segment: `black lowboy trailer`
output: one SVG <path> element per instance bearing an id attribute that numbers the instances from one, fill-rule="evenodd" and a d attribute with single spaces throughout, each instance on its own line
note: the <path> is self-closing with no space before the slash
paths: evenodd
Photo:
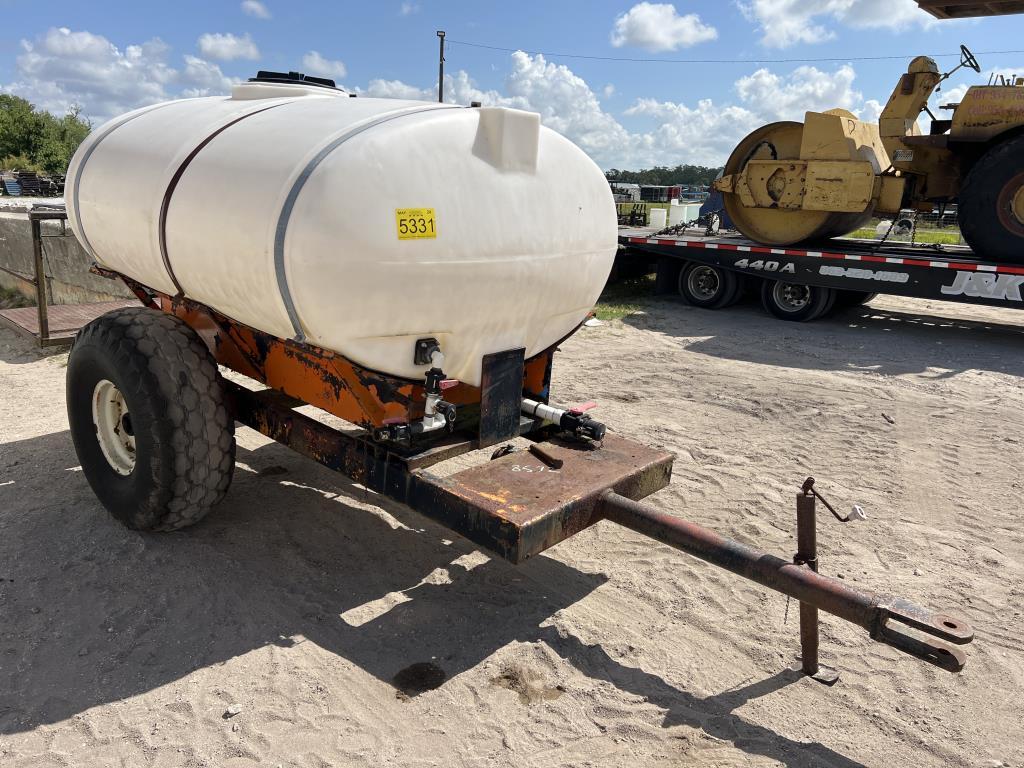
<path id="1" fill-rule="evenodd" d="M 656 235 L 650 230 L 620 229 L 620 257 L 626 264 L 656 260 L 658 293 L 678 293 L 692 305 L 713 309 L 728 307 L 740 298 L 745 287 L 758 289 L 764 309 L 781 320 L 806 321 L 817 319 L 835 307 L 854 306 L 880 294 L 1024 309 L 1024 265 L 979 261 L 967 247 L 913 245 L 848 239 L 832 240 L 820 246 L 779 248 L 760 245 L 736 235 Z"/>

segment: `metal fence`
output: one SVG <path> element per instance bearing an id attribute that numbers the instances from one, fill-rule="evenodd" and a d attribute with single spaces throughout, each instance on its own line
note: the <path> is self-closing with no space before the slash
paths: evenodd
<path id="1" fill-rule="evenodd" d="M 927 213 L 903 211 L 897 216 L 874 218 L 867 224 L 849 235 L 867 239 L 880 239 L 884 237 L 888 241 L 949 245 L 966 245 L 961 234 L 955 208 L 943 212 L 935 211 Z"/>

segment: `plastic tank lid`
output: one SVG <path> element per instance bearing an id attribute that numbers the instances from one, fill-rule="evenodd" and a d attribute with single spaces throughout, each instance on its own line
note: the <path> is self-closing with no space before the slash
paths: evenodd
<path id="1" fill-rule="evenodd" d="M 315 77 L 297 72 L 279 72 L 260 70 L 255 77 L 249 78 L 247 82 L 232 87 L 232 98 L 238 100 L 304 96 L 354 96 L 336 85 L 334 80 Z"/>

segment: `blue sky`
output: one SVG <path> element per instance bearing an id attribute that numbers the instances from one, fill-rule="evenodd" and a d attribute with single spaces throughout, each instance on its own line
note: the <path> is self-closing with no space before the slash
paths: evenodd
<path id="1" fill-rule="evenodd" d="M 0 91 L 15 93 L 58 113 L 77 103 L 95 123 L 137 106 L 170 98 L 226 93 L 232 83 L 260 69 L 292 69 L 334 77 L 342 86 L 369 96 L 434 98 L 437 74 L 437 28 L 448 32 L 447 99 L 465 103 L 475 100 L 539 111 L 545 123 L 577 142 L 604 167 L 634 168 L 683 162 L 719 165 L 739 138 L 766 120 L 801 119 L 804 110 L 842 106 L 872 120 L 912 55 L 957 52 L 960 41 L 979 52 L 1024 49 L 1024 16 L 936 23 L 910 0 L 685 0 L 669 3 L 604 0 L 557 0 L 496 3 L 464 0 L 366 1 L 182 0 L 173 3 L 0 0 Z M 1024 73 L 1024 54 L 978 54 L 985 74 L 957 73 L 938 102 L 945 103 L 993 70 Z M 721 59 L 736 63 L 667 63 L 673 59 Z M 566 54 L 649 61 L 618 61 L 571 57 Z M 899 56 L 893 60 L 863 61 L 871 56 Z M 940 58 L 940 68 L 951 66 L 955 59 Z M 474 47 L 465 43 L 511 49 L 506 51 Z"/>

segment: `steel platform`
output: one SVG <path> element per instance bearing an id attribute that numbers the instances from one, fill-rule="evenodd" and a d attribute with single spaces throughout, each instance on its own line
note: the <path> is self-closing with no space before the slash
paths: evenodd
<path id="1" fill-rule="evenodd" d="M 47 311 L 49 326 L 47 338 L 43 339 L 40 332 L 39 313 L 37 307 L 29 307 L 0 310 L 0 320 L 21 334 L 32 337 L 45 346 L 68 345 L 83 326 L 107 312 L 125 307 L 138 305 L 137 300 L 123 300 L 111 302 L 61 305 L 49 305 Z"/>

